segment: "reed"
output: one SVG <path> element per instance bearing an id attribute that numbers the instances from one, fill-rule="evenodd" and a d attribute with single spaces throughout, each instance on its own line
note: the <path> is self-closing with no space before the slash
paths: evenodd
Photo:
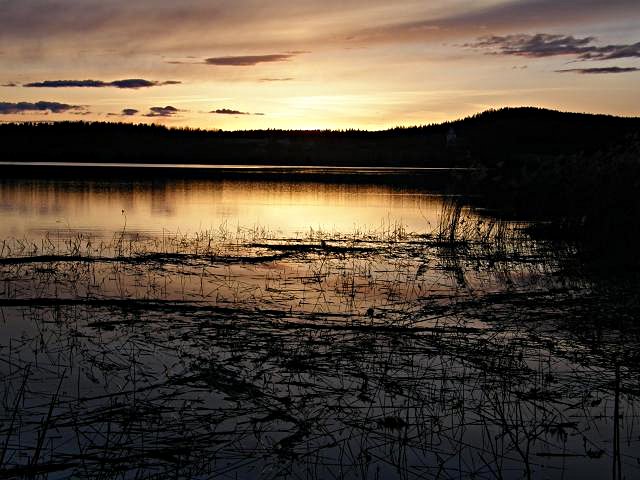
<path id="1" fill-rule="evenodd" d="M 0 477 L 65 478 L 417 478 L 498 478 L 581 475 L 585 472 L 608 475 L 612 463 L 629 478 L 638 473 L 637 427 L 640 336 L 635 319 L 640 307 L 629 293 L 638 285 L 630 280 L 597 284 L 592 278 L 567 274 L 565 267 L 575 251 L 531 238 L 522 224 L 507 224 L 451 204 L 442 224 L 432 232 L 416 234 L 396 224 L 347 234 L 310 230 L 295 238 L 281 238 L 263 229 L 218 229 L 187 235 L 179 232 L 144 238 L 124 229 L 109 241 L 78 235 L 36 242 L 7 240 L 0 249 L 0 312 L 0 435 L 3 439 Z M 611 424 L 616 422 L 616 442 L 611 442 Z"/>

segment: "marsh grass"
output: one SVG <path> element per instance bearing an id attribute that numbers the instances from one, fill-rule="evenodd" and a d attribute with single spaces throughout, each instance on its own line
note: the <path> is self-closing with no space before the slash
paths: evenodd
<path id="1" fill-rule="evenodd" d="M 573 251 L 530 239 L 523 225 L 491 220 L 451 202 L 435 231 L 417 235 L 393 224 L 345 235 L 311 230 L 295 238 L 281 238 L 263 229 L 228 229 L 147 237 L 123 230 L 107 241 L 76 234 L 63 239 L 6 241 L 0 248 L 0 373 L 0 478 L 523 478 L 603 475 L 632 476 L 638 473 L 639 332 L 634 321 L 640 308 L 629 294 L 638 284 L 632 279 L 603 287 L 589 279 L 560 275 Z"/>
<path id="2" fill-rule="evenodd" d="M 540 239 L 571 240 L 579 251 L 583 266 L 598 272 L 615 269 L 619 271 L 637 270 L 640 262 L 636 239 L 640 232 L 640 203 L 636 197 L 640 183 L 640 137 L 636 131 L 607 146 L 594 151 L 562 155 L 555 154 L 548 156 L 535 155 L 502 164 L 491 169 L 477 170 L 475 174 L 462 179 L 466 191 L 474 194 L 466 199 L 470 204 L 491 209 L 494 213 L 508 219 L 525 218 L 537 220 L 530 227 L 530 233 Z"/>

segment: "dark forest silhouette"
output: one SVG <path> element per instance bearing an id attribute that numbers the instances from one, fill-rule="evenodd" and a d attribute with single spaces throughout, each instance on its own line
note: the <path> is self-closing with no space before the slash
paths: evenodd
<path id="1" fill-rule="evenodd" d="M 382 131 L 342 130 L 281 130 L 213 131 L 185 128 L 169 128 L 159 125 L 95 122 L 12 123 L 0 125 L 0 140 L 3 146 L 3 159 L 9 161 L 47 161 L 242 164 L 366 166 L 446 166 L 479 163 L 490 166 L 533 155 L 542 156 L 595 151 L 605 145 L 621 141 L 629 134 L 640 130 L 640 118 L 625 118 L 602 115 L 566 113 L 536 108 L 507 108 L 487 111 L 458 121 L 415 127 L 400 127 Z M 452 130 L 456 140 L 446 138 Z"/>

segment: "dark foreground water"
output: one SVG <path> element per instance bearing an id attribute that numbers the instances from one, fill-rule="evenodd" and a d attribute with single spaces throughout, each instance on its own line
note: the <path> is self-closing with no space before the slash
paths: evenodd
<path id="1" fill-rule="evenodd" d="M 0 478 L 494 478 L 637 478 L 640 474 L 640 336 L 637 274 L 622 271 L 590 273 L 570 243 L 533 240 L 521 224 L 498 222 L 423 189 L 371 182 L 263 181 L 251 179 L 157 181 L 3 180 L 0 189 Z"/>

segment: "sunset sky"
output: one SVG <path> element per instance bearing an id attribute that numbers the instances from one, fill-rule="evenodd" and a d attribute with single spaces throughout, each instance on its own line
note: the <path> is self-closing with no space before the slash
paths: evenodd
<path id="1" fill-rule="evenodd" d="M 146 122 L 215 129 L 288 128 L 356 128 L 375 129 L 435 122 L 462 117 L 491 107 L 530 105 L 572 111 L 640 115 L 640 0 L 455 0 L 409 1 L 369 0 L 180 0 L 0 0 L 0 121 L 61 119 Z"/>

